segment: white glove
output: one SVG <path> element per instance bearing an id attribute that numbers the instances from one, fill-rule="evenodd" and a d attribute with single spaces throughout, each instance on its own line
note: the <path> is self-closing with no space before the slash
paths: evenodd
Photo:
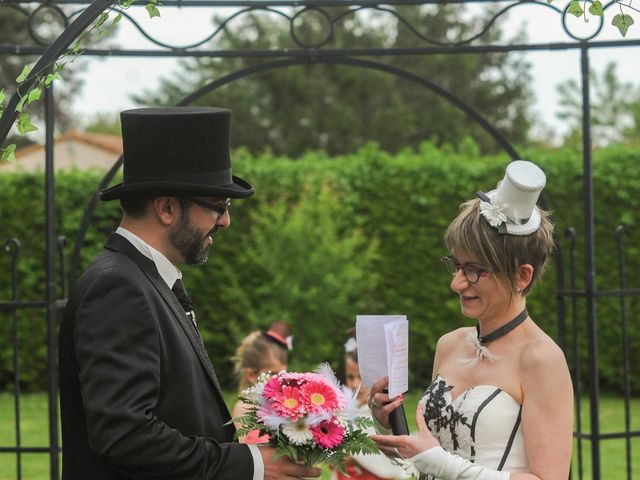
<path id="1" fill-rule="evenodd" d="M 471 462 L 461 457 L 446 452 L 442 447 L 438 446 L 423 451 L 407 460 L 413 464 L 421 473 L 428 474 L 438 479 L 445 480 L 509 480 L 509 473 L 490 469 Z"/>

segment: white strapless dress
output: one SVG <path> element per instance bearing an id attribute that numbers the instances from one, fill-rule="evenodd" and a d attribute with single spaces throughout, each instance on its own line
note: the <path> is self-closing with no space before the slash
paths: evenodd
<path id="1" fill-rule="evenodd" d="M 438 375 L 425 392 L 420 402 L 425 413 L 425 420 L 431 432 L 435 436 L 446 451 L 488 468 L 508 472 L 529 472 L 521 423 L 521 406 L 509 394 L 494 386 L 480 385 L 469 388 L 453 399 L 450 392 L 454 388 Z"/>

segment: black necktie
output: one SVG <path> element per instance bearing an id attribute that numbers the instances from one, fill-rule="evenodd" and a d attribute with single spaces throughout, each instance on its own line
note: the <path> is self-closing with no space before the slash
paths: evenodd
<path id="1" fill-rule="evenodd" d="M 185 289 L 181 279 L 177 279 L 172 288 L 173 292 L 182 306 L 185 312 L 195 325 L 196 325 L 195 315 L 193 311 L 193 308 L 191 300 Z"/>
<path id="2" fill-rule="evenodd" d="M 187 316 L 192 322 L 194 326 L 194 329 L 187 328 L 186 332 L 195 348 L 205 368 L 213 380 L 218 390 L 220 390 L 220 386 L 216 375 L 207 353 L 202 339 L 198 331 L 194 311 L 193 313 L 191 300 L 187 293 L 180 278 L 173 285 L 172 290 L 178 300 L 182 306 Z"/>

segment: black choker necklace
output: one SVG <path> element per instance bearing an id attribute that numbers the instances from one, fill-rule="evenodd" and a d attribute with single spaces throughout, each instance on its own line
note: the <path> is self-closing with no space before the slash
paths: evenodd
<path id="1" fill-rule="evenodd" d="M 528 312 L 526 308 L 514 318 L 502 326 L 490 333 L 484 336 L 480 335 L 479 325 L 476 324 L 477 338 L 481 346 L 485 346 L 489 343 L 505 335 L 520 325 L 528 316 Z"/>

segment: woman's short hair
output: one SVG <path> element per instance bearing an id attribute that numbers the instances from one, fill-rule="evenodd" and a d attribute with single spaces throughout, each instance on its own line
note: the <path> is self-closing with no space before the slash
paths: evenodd
<path id="1" fill-rule="evenodd" d="M 531 281 L 523 291 L 524 296 L 529 293 L 538 279 L 543 275 L 547 261 L 553 251 L 554 241 L 553 235 L 554 227 L 548 212 L 540 209 L 541 219 L 541 224 L 535 232 L 528 235 L 513 235 L 499 232 L 496 228 L 490 226 L 488 222 L 480 213 L 480 200 L 476 198 L 462 204 L 460 213 L 450 224 L 445 232 L 444 241 L 447 248 L 452 254 L 463 253 L 473 256 L 478 263 L 492 272 L 496 279 L 507 291 L 512 293 L 516 291 L 516 272 L 521 265 L 530 264 L 533 268 L 533 276 Z"/>

